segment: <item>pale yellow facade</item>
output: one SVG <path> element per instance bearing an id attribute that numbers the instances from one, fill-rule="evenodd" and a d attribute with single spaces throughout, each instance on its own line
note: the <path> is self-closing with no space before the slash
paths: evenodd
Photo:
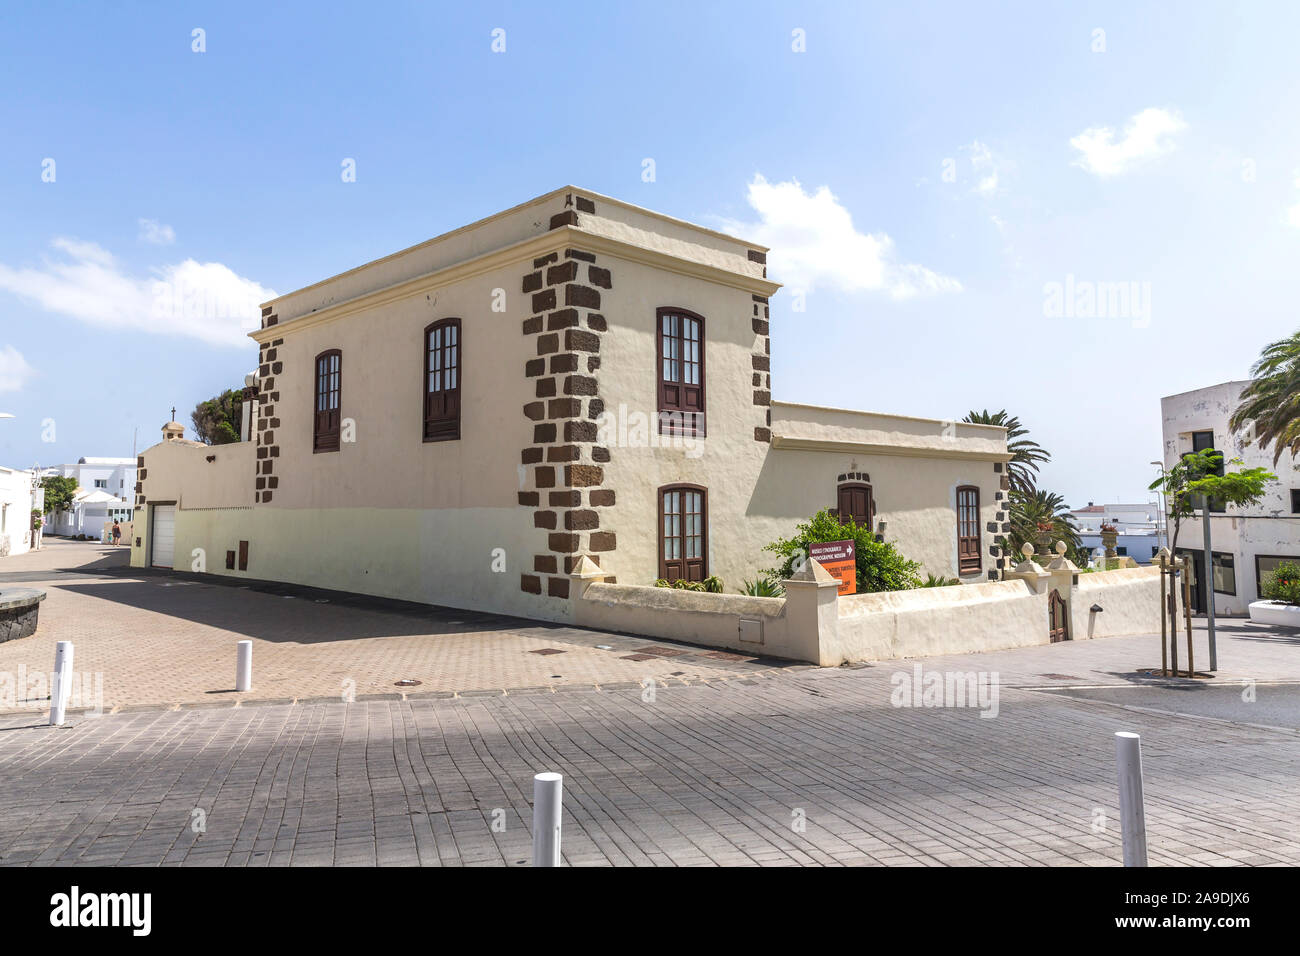
<path id="1" fill-rule="evenodd" d="M 869 483 L 885 536 L 930 573 L 957 578 L 957 488 L 979 488 L 981 564 L 961 580 L 980 583 L 999 576 L 994 537 L 1005 529 L 1004 429 L 771 401 L 769 299 L 780 287 L 765 276 L 765 248 L 569 186 L 465 228 L 267 303 L 259 332 L 259 402 L 254 441 L 210 447 L 166 440 L 141 455 L 132 562 L 153 563 L 155 507 L 173 520 L 173 568 L 298 583 L 430 603 L 566 621 L 575 618 L 569 571 L 585 555 L 618 585 L 651 585 L 660 575 L 660 488 L 692 484 L 707 491 L 707 569 L 732 592 L 776 562 L 762 548 L 820 509 L 835 507 L 841 482 Z M 706 429 L 703 438 L 657 435 L 659 389 L 658 310 L 669 306 L 702 317 Z M 461 320 L 460 438 L 424 442 L 425 328 L 449 317 Z M 313 452 L 316 357 L 331 349 L 341 354 L 341 435 L 337 451 Z"/>

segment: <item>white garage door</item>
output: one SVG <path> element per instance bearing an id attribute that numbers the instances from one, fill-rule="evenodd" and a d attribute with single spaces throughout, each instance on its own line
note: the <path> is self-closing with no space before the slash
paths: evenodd
<path id="1" fill-rule="evenodd" d="M 157 505 L 153 507 L 151 522 L 151 564 L 156 567 L 172 569 L 174 563 L 175 505 Z"/>

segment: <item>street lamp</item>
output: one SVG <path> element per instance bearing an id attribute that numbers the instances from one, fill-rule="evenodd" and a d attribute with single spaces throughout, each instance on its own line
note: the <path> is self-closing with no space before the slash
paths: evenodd
<path id="1" fill-rule="evenodd" d="M 1163 525 L 1164 531 L 1164 542 L 1163 546 L 1167 548 L 1169 544 L 1168 536 L 1167 517 L 1167 510 L 1164 487 L 1162 483 L 1160 494 L 1161 506 L 1161 513 L 1160 520 L 1157 525 L 1157 536 L 1159 542 L 1161 535 L 1160 529 Z M 1163 461 L 1153 461 L 1148 464 L 1156 466 L 1160 469 L 1162 480 L 1165 476 L 1165 467 Z"/>

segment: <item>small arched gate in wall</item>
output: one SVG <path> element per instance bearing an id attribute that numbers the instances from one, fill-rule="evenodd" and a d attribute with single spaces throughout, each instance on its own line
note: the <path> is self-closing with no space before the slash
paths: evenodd
<path id="1" fill-rule="evenodd" d="M 1069 630 L 1068 609 L 1066 602 L 1058 590 L 1052 589 L 1049 594 L 1049 642 L 1054 643 L 1070 640 Z"/>

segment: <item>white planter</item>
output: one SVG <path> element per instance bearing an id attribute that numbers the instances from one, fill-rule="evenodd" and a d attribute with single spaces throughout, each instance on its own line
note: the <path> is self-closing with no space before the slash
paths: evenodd
<path id="1" fill-rule="evenodd" d="M 1276 625 L 1300 629 L 1300 606 L 1287 604 L 1280 602 L 1264 600 L 1253 602 L 1249 605 L 1249 615 L 1251 620 L 1256 623 Z"/>

